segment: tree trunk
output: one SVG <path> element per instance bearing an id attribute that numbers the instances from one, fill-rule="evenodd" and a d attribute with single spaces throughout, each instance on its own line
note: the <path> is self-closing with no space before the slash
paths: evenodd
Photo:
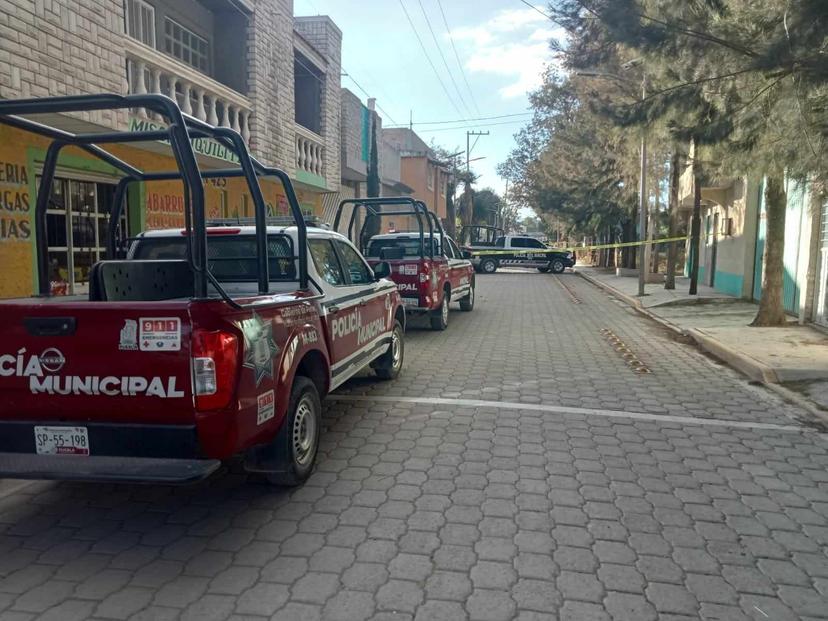
<path id="1" fill-rule="evenodd" d="M 446 192 L 446 233 L 455 240 L 456 238 L 456 213 L 454 201 L 454 194 L 456 190 L 456 183 L 452 183 L 448 185 Z"/>
<path id="2" fill-rule="evenodd" d="M 649 223 L 648 239 L 652 242 L 653 240 L 658 238 L 660 221 L 660 197 L 661 179 L 657 176 L 653 176 L 656 180 L 654 198 L 654 206 L 653 213 Z M 655 243 L 649 244 L 651 257 L 650 273 L 659 273 L 659 244 Z"/>
<path id="3" fill-rule="evenodd" d="M 672 238 L 677 236 L 678 223 L 679 184 L 681 171 L 682 159 L 680 151 L 677 149 L 673 154 L 671 161 L 670 190 L 669 199 L 669 220 L 668 237 Z M 665 289 L 671 290 L 675 290 L 675 274 L 678 252 L 678 246 L 676 242 L 668 242 L 667 247 L 667 259 L 665 281 Z"/>
<path id="4" fill-rule="evenodd" d="M 689 293 L 691 295 L 697 295 L 698 289 L 699 260 L 700 250 L 700 234 L 701 220 L 700 216 L 701 204 L 701 183 L 702 183 L 698 149 L 698 141 L 694 137 L 693 146 L 693 162 L 692 160 L 694 183 L 694 200 L 691 227 L 690 260 L 691 258 L 690 271 L 690 280 L 691 278 Z"/>
<path id="5" fill-rule="evenodd" d="M 636 247 L 630 246 L 621 247 L 621 267 L 625 268 L 634 269 L 636 266 Z M 624 223 L 622 230 L 622 242 L 626 242 L 635 241 L 635 213 L 632 219 Z"/>
<path id="6" fill-rule="evenodd" d="M 784 174 L 780 169 L 767 177 L 765 192 L 766 218 L 766 231 L 763 286 L 758 313 L 751 325 L 761 327 L 779 327 L 787 324 L 783 301 L 785 220 L 787 200 L 784 184 Z"/>

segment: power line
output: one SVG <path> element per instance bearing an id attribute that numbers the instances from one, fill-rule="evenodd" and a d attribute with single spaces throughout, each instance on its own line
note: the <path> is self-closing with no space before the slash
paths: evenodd
<path id="1" fill-rule="evenodd" d="M 545 17 L 546 18 L 554 22 L 556 21 L 554 18 L 537 7 L 526 0 L 519 0 L 524 4 Z"/>
<path id="2" fill-rule="evenodd" d="M 422 0 L 418 0 L 421 11 L 425 19 L 435 45 L 442 60 L 444 66 L 458 96 L 462 105 L 468 116 L 472 115 L 471 111 L 466 103 L 443 53 L 442 49 L 433 29 L 432 25 L 423 5 Z"/>
<path id="3" fill-rule="evenodd" d="M 450 120 L 431 121 L 419 122 L 414 122 L 413 125 L 435 125 L 457 123 L 463 123 L 471 121 L 491 120 L 516 117 L 527 116 L 534 114 L 531 110 L 525 112 L 492 116 L 488 116 Z M 399 126 L 408 126 L 408 124 Z"/>
<path id="4" fill-rule="evenodd" d="M 427 52 L 423 42 L 402 0 L 398 0 L 400 5 L 415 36 L 418 41 L 423 53 L 426 58 L 443 90 L 457 114 L 462 116 L 462 112 L 458 108 L 448 91 L 435 66 Z"/>
<path id="5" fill-rule="evenodd" d="M 487 127 L 520 123 L 524 123 L 524 120 L 513 120 L 511 121 L 505 121 L 501 122 L 467 125 L 445 128 L 445 127 L 430 129 L 425 129 L 417 130 L 421 133 L 428 133 L 449 131 L 456 130 L 461 130 L 479 127 Z"/>
<path id="6" fill-rule="evenodd" d="M 325 82 L 322 78 L 318 77 L 313 69 L 309 67 L 294 55 L 294 61 L 307 71 L 309 75 L 315 79 L 323 87 L 325 87 Z M 342 75 L 351 79 L 360 91 L 364 93 L 366 97 L 370 99 L 372 97 L 355 79 L 350 73 L 346 71 L 344 67 L 341 67 L 343 72 Z M 383 112 L 390 121 L 395 125 L 398 125 L 387 111 L 386 111 L 377 103 L 376 105 L 379 110 Z"/>
<path id="7" fill-rule="evenodd" d="M 441 0 L 437 0 L 438 6 L 439 7 L 444 25 L 448 34 L 452 49 L 463 79 L 476 112 L 479 116 L 480 111 L 471 88 L 454 42 L 442 4 Z"/>
<path id="8" fill-rule="evenodd" d="M 356 80 L 351 73 L 347 71 L 343 65 L 342 69 L 345 76 L 349 78 L 355 85 L 367 98 L 371 99 L 372 97 Z M 376 106 L 394 125 L 399 125 L 388 112 L 383 109 L 382 106 L 377 103 Z"/>

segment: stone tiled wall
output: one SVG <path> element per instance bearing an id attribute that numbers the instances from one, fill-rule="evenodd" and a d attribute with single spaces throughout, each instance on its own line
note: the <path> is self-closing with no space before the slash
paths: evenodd
<path id="1" fill-rule="evenodd" d="M 342 88 L 341 97 L 341 166 L 343 170 L 347 168 L 362 174 L 367 175 L 367 161 L 363 160 L 363 131 L 362 127 L 363 117 L 363 105 L 359 97 L 347 89 Z"/>
<path id="2" fill-rule="evenodd" d="M 257 0 L 252 18 L 248 27 L 248 95 L 253 105 L 250 146 L 255 155 L 267 163 L 282 168 L 292 177 L 295 173 L 294 96 L 293 54 L 293 0 Z"/>
<path id="3" fill-rule="evenodd" d="M 0 0 L 0 98 L 20 98 L 75 94 L 104 93 L 126 94 L 125 56 L 121 42 L 124 35 L 123 0 Z M 110 127 L 123 127 L 126 123 L 126 112 L 116 113 L 105 111 L 80 115 L 85 119 Z"/>

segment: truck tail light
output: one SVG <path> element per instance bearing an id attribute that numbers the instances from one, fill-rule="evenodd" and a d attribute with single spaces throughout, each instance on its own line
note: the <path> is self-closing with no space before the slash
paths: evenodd
<path id="1" fill-rule="evenodd" d="M 238 364 L 238 338 L 232 333 L 220 331 L 195 330 L 192 339 L 193 387 L 197 410 L 212 410 L 226 407 L 234 394 Z"/>

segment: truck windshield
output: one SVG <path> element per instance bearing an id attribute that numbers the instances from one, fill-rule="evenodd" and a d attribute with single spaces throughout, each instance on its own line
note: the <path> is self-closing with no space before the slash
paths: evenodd
<path id="1" fill-rule="evenodd" d="M 391 238 L 371 239 L 367 247 L 366 256 L 371 257 L 379 257 L 383 249 L 393 249 L 402 248 L 404 257 L 420 257 L 420 241 L 419 237 L 399 237 L 397 238 Z M 439 249 L 438 240 L 433 238 L 434 254 L 439 254 Z M 425 254 L 428 255 L 428 244 L 429 240 L 427 237 L 424 241 Z"/>
<path id="2" fill-rule="evenodd" d="M 245 282 L 257 280 L 256 241 L 254 235 L 227 235 L 225 236 L 209 236 L 208 241 L 208 264 L 210 271 L 217 280 L 223 282 Z M 269 276 L 271 281 L 288 281 L 296 279 L 295 259 L 291 239 L 283 235 L 269 235 L 268 240 Z M 169 237 L 145 238 L 137 241 L 132 258 L 140 260 L 157 260 L 186 259 L 186 237 Z"/>

